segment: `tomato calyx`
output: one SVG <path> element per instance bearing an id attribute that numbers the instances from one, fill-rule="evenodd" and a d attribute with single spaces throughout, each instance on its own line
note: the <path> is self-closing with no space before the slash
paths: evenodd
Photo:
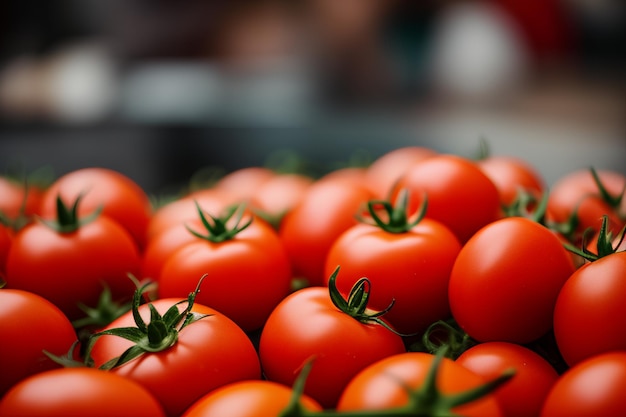
<path id="1" fill-rule="evenodd" d="M 611 194 L 604 185 L 594 167 L 590 167 L 590 171 L 594 181 L 598 188 L 598 192 L 603 201 L 607 203 L 612 209 L 618 212 L 622 202 L 624 195 L 626 192 L 626 183 L 622 191 L 618 194 Z M 624 218 L 624 214 L 618 213 L 620 216 L 620 218 Z"/>
<path id="2" fill-rule="evenodd" d="M 587 261 L 592 262 L 617 252 L 624 239 L 626 231 L 626 226 L 618 233 L 619 239 L 614 245 L 614 237 L 612 232 L 608 227 L 608 215 L 603 215 L 602 222 L 598 233 L 596 247 L 596 253 L 590 251 L 587 247 L 588 238 L 589 234 L 593 232 L 593 228 L 588 228 L 583 234 L 581 246 L 580 248 L 568 243 L 563 244 L 568 250 L 582 257 Z"/>
<path id="3" fill-rule="evenodd" d="M 232 239 L 239 233 L 248 227 L 254 221 L 251 215 L 247 221 L 242 224 L 243 217 L 245 212 L 245 204 L 236 204 L 228 207 L 223 215 L 219 216 L 214 216 L 202 210 L 198 202 L 194 201 L 201 221 L 207 233 L 203 234 L 187 226 L 187 230 L 195 236 L 199 238 L 204 239 L 213 243 L 220 243 Z M 235 223 L 230 225 L 231 219 Z M 206 217 L 210 217 L 211 221 Z"/>
<path id="4" fill-rule="evenodd" d="M 425 216 L 428 204 L 427 196 L 425 195 L 422 203 L 415 216 L 409 216 L 408 209 L 409 192 L 405 187 L 399 191 L 395 201 L 393 203 L 386 200 L 371 200 L 367 202 L 367 210 L 368 216 L 357 216 L 357 219 L 361 222 L 376 226 L 389 233 L 406 233 L 419 223 Z M 383 216 L 379 214 L 382 210 Z"/>
<path id="5" fill-rule="evenodd" d="M 338 265 L 329 278 L 328 286 L 330 298 L 334 306 L 342 312 L 365 324 L 374 323 L 382 326 L 396 334 L 403 336 L 410 336 L 399 333 L 383 320 L 381 317 L 389 311 L 395 303 L 393 299 L 385 309 L 380 311 L 374 311 L 367 308 L 370 294 L 371 284 L 368 278 L 362 277 L 352 286 L 347 299 L 342 296 L 336 285 L 336 278 L 340 268 Z"/>
<path id="6" fill-rule="evenodd" d="M 93 360 L 90 355 L 95 343 L 99 337 L 106 335 L 118 336 L 136 343 L 118 356 L 101 365 L 99 369 L 108 370 L 118 367 L 146 353 L 160 352 L 169 348 L 177 343 L 179 332 L 185 327 L 208 316 L 198 314 L 191 311 L 202 282 L 206 276 L 206 273 L 200 279 L 194 291 L 189 294 L 186 300 L 181 300 L 170 307 L 162 316 L 151 303 L 147 304 L 150 310 L 150 322 L 146 324 L 139 312 L 139 308 L 144 293 L 151 283 L 146 283 L 138 287 L 134 294 L 131 309 L 136 326 L 110 329 L 95 333 L 89 338 L 85 354 L 85 364 L 93 367 Z M 178 305 L 187 302 L 187 306 L 181 313 L 178 309 Z"/>
<path id="7" fill-rule="evenodd" d="M 63 234 L 75 232 L 77 230 L 82 226 L 94 220 L 102 212 L 102 206 L 98 207 L 94 212 L 81 218 L 78 214 L 78 206 L 84 194 L 79 194 L 71 206 L 67 206 L 62 199 L 60 195 L 57 195 L 56 202 L 56 219 L 51 220 L 39 218 L 40 221 L 52 229 Z"/>
<path id="8" fill-rule="evenodd" d="M 466 350 L 478 343 L 465 332 L 461 329 L 453 318 L 446 320 L 439 320 L 429 325 L 422 335 L 421 339 L 410 347 L 410 351 L 419 351 L 434 354 L 443 351 L 446 357 L 455 360 Z"/>

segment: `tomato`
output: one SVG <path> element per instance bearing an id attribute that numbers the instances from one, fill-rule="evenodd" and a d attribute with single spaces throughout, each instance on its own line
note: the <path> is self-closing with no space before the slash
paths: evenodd
<path id="1" fill-rule="evenodd" d="M 501 204 L 505 206 L 510 206 L 517 197 L 520 190 L 530 193 L 539 199 L 546 187 L 544 179 L 536 169 L 525 160 L 513 156 L 501 155 L 493 155 L 476 161 L 477 166 L 491 179 L 498 189 L 500 197 Z"/>
<path id="2" fill-rule="evenodd" d="M 269 168 L 258 166 L 251 166 L 237 169 L 220 178 L 213 186 L 215 188 L 233 195 L 237 202 L 241 202 L 248 201 L 260 186 L 267 181 L 275 177 L 278 174 L 273 170 Z"/>
<path id="3" fill-rule="evenodd" d="M 283 216 L 295 206 L 306 192 L 308 188 L 314 181 L 311 177 L 300 174 L 279 174 L 258 186 L 250 198 L 250 208 L 262 217 L 267 219 L 277 226 L 278 226 Z"/>
<path id="4" fill-rule="evenodd" d="M 76 341 L 77 337 L 71 322 L 60 309 L 44 298 L 33 293 L 21 290 L 4 288 L 0 290 L 0 333 L 3 341 L 0 345 L 0 367 L 2 374 L 0 381 L 0 398 L 13 385 L 28 376 L 47 370 L 59 367 L 59 365 L 44 354 L 44 350 L 58 356 L 68 353 L 72 345 Z"/>
<path id="5" fill-rule="evenodd" d="M 626 306 L 624 302 L 626 295 L 626 251 L 611 254 L 594 261 L 586 263 L 574 272 L 561 289 L 556 302 L 554 314 L 554 332 L 558 348 L 565 361 L 571 366 L 588 357 L 613 350 L 626 350 L 626 335 L 617 329 L 626 328 Z"/>
<path id="6" fill-rule="evenodd" d="M 409 400 L 407 389 L 414 391 L 425 385 L 427 380 L 427 375 L 433 364 L 435 356 L 431 354 L 422 352 L 407 352 L 384 358 L 368 366 L 353 377 L 344 390 L 338 403 L 337 410 L 342 411 L 367 410 L 385 410 L 407 405 Z M 485 379 L 450 359 L 444 357 L 437 370 L 436 387 L 432 387 L 442 394 L 451 395 L 469 390 L 485 384 Z M 437 410 L 439 414 L 435 414 L 431 408 L 427 408 L 421 413 L 415 413 L 410 415 L 461 415 L 465 417 L 479 417 L 504 416 L 493 394 L 488 395 L 465 404 L 454 407 L 449 414 L 443 414 L 441 407 Z M 425 391 L 425 402 L 419 404 L 427 407 L 434 404 L 429 404 L 428 400 L 434 400 L 433 396 Z M 440 400 L 435 402 L 439 404 Z"/>
<path id="7" fill-rule="evenodd" d="M 4 275 L 7 256 L 12 242 L 13 234 L 12 230 L 7 226 L 0 223 L 0 276 Z"/>
<path id="8" fill-rule="evenodd" d="M 171 417 L 178 416 L 205 394 L 223 385 L 242 380 L 260 378 L 260 368 L 258 356 L 250 339 L 232 320 L 212 308 L 194 302 L 190 313 L 207 316 L 196 320 L 179 331 L 174 344 L 156 351 L 146 353 L 109 371 L 138 383 L 149 390 L 163 405 L 167 415 Z M 90 356 L 93 360 L 93 365 L 99 367 L 108 361 L 119 356 L 134 343 L 121 337 L 105 334 L 92 341 Z M 115 320 L 102 331 L 118 328 L 132 327 L 135 323 L 132 311 Z M 180 298 L 161 298 L 150 303 L 162 316 L 174 304 L 180 302 Z M 152 322 L 149 305 L 144 303 L 136 309 L 145 322 Z M 178 305 L 178 311 L 187 308 L 188 301 Z"/>
<path id="9" fill-rule="evenodd" d="M 405 172 L 409 167 L 429 157 L 436 155 L 437 152 L 429 148 L 418 146 L 407 146 L 390 150 L 376 158 L 367 168 L 365 181 L 373 192 L 375 198 L 388 198 L 391 191 L 396 182 Z"/>
<path id="10" fill-rule="evenodd" d="M 204 284 L 206 290 L 200 293 L 198 302 L 216 309 L 229 317 L 245 330 L 250 332 L 261 328 L 272 310 L 291 290 L 291 267 L 287 255 L 275 230 L 268 224 L 259 218 L 252 216 L 250 225 L 223 240 L 219 235 L 214 237 L 207 228 L 208 235 L 204 238 L 196 237 L 193 241 L 183 245 L 169 256 L 163 265 L 158 281 L 158 292 L 161 297 L 184 297 L 200 276 L 208 274 Z"/>
<path id="11" fill-rule="evenodd" d="M 139 276 L 141 261 L 137 246 L 129 232 L 118 223 L 103 215 L 98 215 L 94 218 L 77 217 L 76 213 L 80 208 L 80 203 L 72 214 L 66 209 L 60 210 L 58 222 L 37 221 L 22 228 L 15 234 L 6 262 L 6 272 L 7 288 L 23 289 L 40 295 L 54 303 L 72 320 L 82 317 L 85 313 L 78 307 L 81 303 L 91 307 L 95 306 L 105 286 L 109 286 L 114 300 L 122 300 L 132 293 L 134 286 L 128 275 Z"/>
<path id="12" fill-rule="evenodd" d="M 540 224 L 524 217 L 509 217 L 494 222 L 479 230 L 462 248 L 452 269 L 449 285 L 449 298 L 452 315 L 463 330 L 478 341 L 505 341 L 523 344 L 536 340 L 551 330 L 554 306 L 561 287 L 574 271 L 572 258 L 554 233 Z"/>
<path id="13" fill-rule="evenodd" d="M 337 176 L 318 180 L 308 188 L 306 193 L 298 204 L 283 218 L 279 230 L 279 236 L 285 248 L 290 259 L 294 276 L 305 279 L 310 286 L 323 285 L 326 277 L 324 271 L 327 254 L 334 240 L 343 232 L 357 223 L 355 216 L 359 210 L 372 196 L 371 191 L 359 180 L 342 179 Z"/>
<path id="14" fill-rule="evenodd" d="M 338 288 L 345 293 L 364 275 L 369 279 L 374 289 L 370 303 L 370 307 L 375 310 L 383 310 L 394 300 L 394 305 L 385 316 L 387 321 L 400 333 L 411 334 L 423 331 L 433 322 L 448 318 L 450 314 L 448 299 L 448 281 L 455 260 L 461 248 L 461 244 L 453 232 L 443 224 L 433 219 L 416 219 L 416 224 L 404 220 L 398 224 L 377 225 L 363 222 L 351 227 L 336 238 L 327 255 L 325 266 L 325 274 L 329 277 L 337 266 L 341 267 L 342 272 L 337 281 Z M 395 207 L 395 214 L 403 212 L 403 207 Z M 390 213 L 388 217 L 395 217 Z"/>
<path id="15" fill-rule="evenodd" d="M 0 213 L 6 217 L 11 221 L 16 221 L 23 216 L 27 221 L 31 219 L 33 215 L 38 214 L 38 209 L 41 197 L 44 191 L 43 187 L 30 184 L 27 181 L 21 182 L 6 176 L 0 176 Z"/>
<path id="16" fill-rule="evenodd" d="M 501 387 L 493 394 L 500 404 L 504 412 L 504 417 L 518 417 L 537 416 L 549 391 L 560 376 L 548 361 L 534 351 L 521 345 L 505 342 L 486 342 L 471 347 L 463 352 L 456 360 L 456 362 L 489 380 L 501 375 L 504 371 L 511 368 L 515 370 L 515 375 L 505 385 Z"/>
<path id="17" fill-rule="evenodd" d="M 402 338 L 380 322 L 368 318 L 368 311 L 355 311 L 347 306 L 336 305 L 327 287 L 307 287 L 290 294 L 272 311 L 261 333 L 259 344 L 259 354 L 265 377 L 269 380 L 292 386 L 299 371 L 311 357 L 313 361 L 311 371 L 306 380 L 304 392 L 320 403 L 325 409 L 334 407 L 344 387 L 355 374 L 367 365 L 387 356 L 406 351 Z M 368 288 L 362 288 L 369 294 Z M 336 286 L 332 294 L 336 294 Z"/>
<path id="18" fill-rule="evenodd" d="M 548 394 L 539 417 L 560 417 L 617 416 L 623 415 L 626 405 L 626 398 L 624 394 L 624 386 L 626 386 L 626 351 L 615 351 L 589 357 L 570 368 L 558 379 Z"/>
<path id="19" fill-rule="evenodd" d="M 181 417 L 279 417 L 290 401 L 293 393 L 290 387 L 267 380 L 251 380 L 232 383 L 212 391 L 194 403 Z M 305 394 L 301 399 L 302 406 L 309 411 L 322 411 L 321 405 Z"/>
<path id="20" fill-rule="evenodd" d="M 395 200 L 398 192 L 403 189 L 408 189 L 411 193 L 411 208 L 414 210 L 422 204 L 425 194 L 428 199 L 428 208 L 425 216 L 447 225 L 464 244 L 478 229 L 502 217 L 498 190 L 494 184 L 487 175 L 483 173 L 473 161 L 459 156 L 447 154 L 441 154 L 426 159 L 411 166 L 399 180 L 390 199 Z"/>
<path id="21" fill-rule="evenodd" d="M 126 378 L 111 373 L 84 367 L 72 367 L 46 371 L 30 377 L 15 385 L 0 401 L 0 416 L 57 417 L 84 416 L 95 417 L 127 416 L 140 417 L 166 417 L 163 408 L 155 397 L 139 384 Z"/>
<path id="22" fill-rule="evenodd" d="M 44 218 L 53 218 L 56 214 L 56 200 L 59 196 L 65 201 L 75 201 L 79 195 L 82 195 L 79 215 L 87 215 L 101 208 L 102 214 L 116 221 L 129 231 L 141 250 L 145 244 L 147 227 L 152 211 L 151 203 L 146 193 L 133 180 L 121 173 L 107 168 L 90 167 L 74 170 L 56 179 L 41 197 L 40 212 Z"/>

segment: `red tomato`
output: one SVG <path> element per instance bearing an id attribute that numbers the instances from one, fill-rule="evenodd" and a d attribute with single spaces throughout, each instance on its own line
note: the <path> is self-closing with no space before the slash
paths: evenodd
<path id="1" fill-rule="evenodd" d="M 551 330 L 554 306 L 560 289 L 574 270 L 573 260 L 557 236 L 547 228 L 529 219 L 521 217 L 509 217 L 491 223 L 476 233 L 462 248 L 452 270 L 449 286 L 449 298 L 452 315 L 463 330 L 478 341 L 505 341 L 523 344 L 536 340 Z"/>
<path id="2" fill-rule="evenodd" d="M 366 176 L 365 180 L 376 198 L 386 199 L 396 183 L 409 167 L 428 158 L 437 154 L 437 152 L 429 148 L 418 146 L 407 146 L 394 149 L 383 154 L 374 160 L 367 168 Z"/>
<path id="3" fill-rule="evenodd" d="M 0 416 L 57 417 L 84 416 L 95 417 L 127 416 L 140 417 L 166 417 L 163 409 L 157 399 L 143 387 L 135 382 L 112 373 L 84 367 L 71 367 L 46 371 L 30 377 L 15 385 L 0 401 Z"/>
<path id="4" fill-rule="evenodd" d="M 337 280 L 337 287 L 346 295 L 352 286 L 364 275 L 369 279 L 374 289 L 370 301 L 370 309 L 383 310 L 394 300 L 394 304 L 390 311 L 386 313 L 385 318 L 399 333 L 410 334 L 421 332 L 434 322 L 448 318 L 450 314 L 448 299 L 448 281 L 455 260 L 462 246 L 452 231 L 440 222 L 431 219 L 423 218 L 415 225 L 402 232 L 393 232 L 373 224 L 361 223 L 353 226 L 336 238 L 327 255 L 325 266 L 325 275 L 329 277 L 337 266 L 341 266 L 341 273 Z"/>
<path id="5" fill-rule="evenodd" d="M 171 254 L 163 265 L 158 281 L 158 292 L 161 297 L 185 297 L 188 293 L 188 289 L 194 286 L 200 276 L 208 274 L 203 285 L 205 289 L 198 296 L 197 301 L 213 308 L 228 316 L 246 331 L 252 331 L 260 329 L 273 308 L 290 292 L 292 275 L 289 260 L 276 231 L 269 224 L 258 218 L 253 218 L 252 223 L 233 237 L 223 241 L 214 242 L 210 240 L 197 237 Z"/>
<path id="6" fill-rule="evenodd" d="M 227 174 L 221 178 L 214 184 L 214 188 L 227 192 L 235 196 L 235 200 L 239 202 L 248 201 L 260 186 L 267 181 L 275 177 L 277 173 L 271 169 L 258 166 L 252 166 L 250 167 L 240 168 Z"/>
<path id="7" fill-rule="evenodd" d="M 33 293 L 21 290 L 4 288 L 0 290 L 0 333 L 3 341 L 0 345 L 0 367 L 2 374 L 0 381 L 0 398 L 13 385 L 28 376 L 60 366 L 43 353 L 44 350 L 58 356 L 66 355 L 77 338 L 71 322 L 57 307 L 47 300 Z"/>
<path id="8" fill-rule="evenodd" d="M 624 396 L 624 386 L 626 386 L 626 351 L 616 351 L 593 356 L 580 362 L 567 370 L 556 382 L 550 391 L 544 403 L 540 417 L 577 417 L 600 416 L 622 416 L 626 407 L 626 396 Z"/>
<path id="9" fill-rule="evenodd" d="M 105 285 L 109 287 L 114 300 L 128 299 L 135 286 L 127 275 L 139 276 L 141 259 L 134 239 L 120 224 L 105 216 L 100 215 L 89 221 L 79 224 L 82 219 L 76 219 L 74 223 L 75 230 L 59 231 L 41 221 L 29 224 L 15 234 L 6 262 L 6 272 L 7 288 L 23 289 L 40 295 L 54 303 L 72 320 L 82 317 L 84 313 L 79 307 L 80 303 L 92 307 L 96 306 Z"/>
<path id="10" fill-rule="evenodd" d="M 300 174 L 279 174 L 258 186 L 250 198 L 250 208 L 265 218 L 273 220 L 278 224 L 284 215 L 294 207 L 305 194 L 307 189 L 313 182 L 313 178 Z"/>
<path id="11" fill-rule="evenodd" d="M 88 215 L 101 207 L 103 214 L 119 223 L 130 232 L 140 248 L 144 247 L 147 236 L 146 232 L 152 209 L 149 198 L 139 185 L 128 177 L 116 171 L 104 168 L 93 167 L 74 170 L 62 176 L 51 184 L 41 198 L 40 211 L 43 218 L 53 218 L 56 214 L 56 200 L 59 196 L 65 201 L 75 201 L 79 195 L 83 195 L 79 209 L 79 215 Z"/>
<path id="12" fill-rule="evenodd" d="M 626 252 L 617 252 L 585 264 L 575 271 L 561 289 L 556 302 L 554 314 L 554 332 L 559 350 L 565 361 L 571 366 L 586 358 L 602 353 L 615 350 L 626 350 L 626 334 L 618 329 L 626 328 L 626 267 Z"/>
<path id="13" fill-rule="evenodd" d="M 365 368 L 350 381 L 343 392 L 337 406 L 337 410 L 342 411 L 367 410 L 385 410 L 407 405 L 409 399 L 407 389 L 414 390 L 424 386 L 428 373 L 432 366 L 435 356 L 424 352 L 408 352 L 381 359 Z M 449 395 L 467 391 L 482 385 L 486 382 L 482 377 L 450 359 L 444 357 L 437 371 L 436 389 L 440 394 Z M 493 394 L 490 394 L 472 402 L 452 408 L 450 415 L 461 415 L 465 417 L 480 417 L 503 416 L 501 409 Z M 421 414 L 415 413 L 417 415 L 444 415 L 442 409 L 438 408 L 438 414 L 434 414 L 433 408 L 425 408 Z M 433 396 L 428 396 L 426 400 L 434 400 Z M 423 404 L 427 407 L 435 404 Z"/>
<path id="14" fill-rule="evenodd" d="M 531 194 L 537 198 L 540 198 L 545 188 L 545 184 L 544 180 L 537 170 L 524 160 L 516 157 L 503 155 L 501 156 L 489 156 L 476 162 L 478 166 L 492 181 L 498 189 L 501 203 L 505 206 L 511 205 L 518 195 L 520 189 Z"/>
<path id="15" fill-rule="evenodd" d="M 340 234 L 357 223 L 355 216 L 366 202 L 372 198 L 372 193 L 364 184 L 358 181 L 326 177 L 326 179 L 317 181 L 309 187 L 306 193 L 298 204 L 284 217 L 279 229 L 279 236 L 288 254 L 295 277 L 307 279 L 309 286 L 323 285 L 326 277 L 324 272 L 326 258 L 331 245 Z"/>
<path id="16" fill-rule="evenodd" d="M 505 342 L 486 342 L 471 347 L 465 351 L 457 358 L 456 362 L 489 380 L 494 379 L 508 369 L 515 369 L 515 375 L 505 385 L 501 387 L 493 394 L 500 404 L 504 412 L 504 417 L 518 417 L 537 416 L 541 410 L 544 400 L 559 376 L 557 372 L 548 361 L 534 351 L 521 345 Z"/>
<path id="17" fill-rule="evenodd" d="M 326 408 L 334 407 L 344 387 L 355 374 L 367 365 L 387 356 L 406 351 L 402 338 L 379 323 L 363 323 L 335 306 L 332 301 L 327 287 L 309 287 L 298 290 L 287 297 L 277 306 L 269 317 L 262 331 L 259 344 L 259 354 L 266 379 L 290 386 L 293 384 L 298 372 L 312 357 L 314 361 L 303 391 Z"/>
<path id="18" fill-rule="evenodd" d="M 13 234 L 12 230 L 0 223 L 0 276 L 3 276 L 5 271 L 6 259 L 7 259 L 9 250 L 12 242 Z"/>
<path id="19" fill-rule="evenodd" d="M 44 189 L 40 187 L 17 181 L 8 177 L 0 176 L 0 212 L 11 221 L 16 220 L 23 215 L 28 221 L 33 215 L 38 214 L 38 209 L 41 197 Z"/>
<path id="20" fill-rule="evenodd" d="M 258 356 L 250 339 L 233 321 L 214 309 L 195 303 L 191 311 L 197 314 L 208 315 L 183 328 L 179 333 L 176 343 L 167 349 L 155 352 L 148 352 L 141 356 L 109 371 L 139 383 L 150 391 L 163 405 L 168 416 L 178 416 L 202 396 L 210 391 L 226 384 L 242 380 L 260 378 L 260 368 Z M 91 354 L 96 368 L 120 355 L 134 343 L 117 336 L 105 335 L 100 337 L 94 342 Z M 131 311 L 110 323 L 104 330 L 123 327 L 134 327 L 135 322 Z M 162 316 L 174 304 L 180 302 L 180 298 L 163 298 L 151 303 Z M 144 304 L 139 307 L 139 313 L 145 322 L 150 322 L 149 304 Z M 179 305 L 179 311 L 187 306 L 185 302 Z"/>
<path id="21" fill-rule="evenodd" d="M 290 387 L 267 380 L 251 380 L 232 383 L 212 391 L 194 403 L 181 417 L 278 417 L 290 402 L 293 392 Z M 305 394 L 301 399 L 301 404 L 307 411 L 322 411 L 321 405 Z"/>
<path id="22" fill-rule="evenodd" d="M 412 212 L 421 205 L 425 194 L 428 199 L 428 207 L 426 217 L 439 221 L 449 227 L 456 235 L 462 243 L 466 242 L 478 229 L 501 217 L 501 209 L 498 190 L 492 181 L 470 159 L 448 154 L 441 154 L 426 159 L 411 166 L 399 180 L 390 199 L 395 200 L 397 193 L 402 189 L 407 188 L 411 193 L 411 206 Z"/>

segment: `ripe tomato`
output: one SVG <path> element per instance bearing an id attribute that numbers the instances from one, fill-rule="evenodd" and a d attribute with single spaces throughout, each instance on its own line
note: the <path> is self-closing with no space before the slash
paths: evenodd
<path id="1" fill-rule="evenodd" d="M 143 387 L 135 382 L 112 373 L 84 367 L 71 367 L 46 371 L 32 376 L 15 385 L 0 401 L 0 416 L 56 417 L 83 416 L 96 417 L 126 416 L 141 417 L 166 417 L 163 409 L 157 399 Z"/>
<path id="2" fill-rule="evenodd" d="M 226 384 L 242 380 L 260 378 L 260 368 L 258 356 L 250 339 L 232 320 L 212 308 L 195 303 L 190 311 L 196 315 L 208 315 L 194 322 L 181 329 L 174 344 L 160 351 L 148 352 L 109 371 L 134 381 L 146 388 L 161 402 L 168 416 L 178 416 L 202 396 L 210 391 Z M 94 366 L 99 367 L 114 358 L 119 356 L 135 343 L 121 337 L 110 335 L 103 335 L 93 342 L 91 356 Z M 103 330 L 118 328 L 133 327 L 135 323 L 132 311 L 115 320 Z M 180 298 L 163 298 L 150 303 L 163 316 L 171 306 L 180 302 Z M 143 304 L 138 309 L 139 314 L 146 323 L 153 321 L 149 304 Z M 188 302 L 179 305 L 179 311 L 187 307 Z"/>
<path id="3" fill-rule="evenodd" d="M 278 174 L 273 170 L 269 168 L 258 166 L 252 166 L 237 169 L 220 178 L 212 187 L 224 191 L 235 196 L 236 202 L 247 202 L 260 186 L 267 181 L 275 177 Z"/>
<path id="4" fill-rule="evenodd" d="M 290 259 L 294 276 L 305 279 L 310 286 L 324 285 L 325 275 L 325 260 L 331 245 L 340 234 L 357 223 L 355 216 L 359 210 L 372 196 L 371 191 L 361 181 L 338 178 L 336 176 L 318 180 L 310 186 L 300 202 L 284 217 L 279 229 L 279 236 L 285 248 Z"/>
<path id="5" fill-rule="evenodd" d="M 563 286 L 557 298 L 554 313 L 554 332 L 558 348 L 565 361 L 572 366 L 584 359 L 602 353 L 615 350 L 626 350 L 626 335 L 620 329 L 626 328 L 626 306 L 624 302 L 626 295 L 626 251 L 611 254 L 585 264 L 575 271 Z"/>
<path id="6" fill-rule="evenodd" d="M 57 307 L 47 300 L 33 293 L 21 290 L 2 288 L 0 292 L 0 332 L 3 341 L 0 345 L 0 367 L 2 374 L 0 381 L 0 398 L 13 385 L 28 376 L 47 370 L 59 367 L 59 365 L 44 354 L 44 350 L 58 356 L 68 353 L 72 345 L 76 341 L 77 337 L 71 322 Z"/>
<path id="7" fill-rule="evenodd" d="M 72 320 L 82 317 L 84 313 L 79 307 L 80 302 L 90 307 L 95 306 L 105 286 L 109 286 L 114 300 L 127 299 L 134 287 L 127 274 L 138 276 L 140 269 L 140 255 L 136 244 L 129 232 L 118 223 L 103 215 L 99 215 L 92 219 L 77 217 L 75 212 L 80 210 L 80 203 L 71 214 L 65 208 L 59 219 L 54 225 L 40 221 L 32 223 L 19 230 L 15 235 L 6 262 L 6 272 L 7 288 L 23 289 L 40 295 L 54 303 Z"/>
<path id="8" fill-rule="evenodd" d="M 75 201 L 79 195 L 82 195 L 79 215 L 87 215 L 102 207 L 102 214 L 116 221 L 129 231 L 141 249 L 145 246 L 146 232 L 152 209 L 150 201 L 146 193 L 130 178 L 116 171 L 104 168 L 91 167 L 74 170 L 60 177 L 50 185 L 42 196 L 39 210 L 42 217 L 47 218 L 53 218 L 56 214 L 56 201 L 59 196 L 65 201 Z"/>
<path id="9" fill-rule="evenodd" d="M 409 396 L 407 389 L 414 391 L 421 388 L 423 393 L 422 398 L 424 409 L 413 415 L 461 415 L 465 417 L 479 417 L 504 416 L 501 409 L 493 393 L 465 404 L 453 407 L 448 414 L 443 414 L 441 397 L 437 401 L 433 395 L 423 388 L 426 383 L 428 374 L 435 359 L 434 355 L 422 352 L 406 352 L 384 358 L 368 366 L 353 377 L 344 390 L 338 403 L 337 410 L 342 411 L 369 410 L 385 410 L 397 407 L 406 406 L 409 401 Z M 450 359 L 443 358 L 437 370 L 436 386 L 431 388 L 444 395 L 452 395 L 470 390 L 486 383 L 482 377 Z M 434 414 L 434 408 L 428 406 L 437 406 L 438 414 Z M 435 404 L 429 404 L 429 400 L 435 400 Z"/>
<path id="10" fill-rule="evenodd" d="M 560 289 L 574 271 L 572 259 L 558 237 L 547 228 L 529 219 L 521 217 L 509 217 L 494 222 L 479 230 L 462 248 L 452 269 L 449 285 L 449 298 L 452 315 L 463 330 L 477 341 L 505 341 L 523 344 L 536 340 L 551 330 L 554 306 Z"/>
<path id="11" fill-rule="evenodd" d="M 208 274 L 204 284 L 205 290 L 198 295 L 198 302 L 216 309 L 229 317 L 246 331 L 252 331 L 260 329 L 272 310 L 291 290 L 291 267 L 286 253 L 276 232 L 268 223 L 257 217 L 252 216 L 250 225 L 224 241 L 220 238 L 213 240 L 212 232 L 207 229 L 208 234 L 206 238 L 195 237 L 193 241 L 183 245 L 169 256 L 163 265 L 158 280 L 158 292 L 161 297 L 184 297 L 200 276 Z"/>
<path id="12" fill-rule="evenodd" d="M 290 387 L 267 380 L 250 380 L 232 383 L 212 391 L 194 403 L 181 417 L 278 417 L 290 402 L 293 392 Z M 321 405 L 305 394 L 301 399 L 302 406 L 309 411 L 322 411 Z"/>
<path id="13" fill-rule="evenodd" d="M 20 222 L 20 217 L 24 217 L 24 220 L 29 221 L 33 215 L 38 214 L 40 201 L 42 195 L 44 191 L 44 187 L 31 184 L 27 182 L 21 182 L 9 177 L 4 176 L 0 176 L 0 213 L 12 222 L 16 221 Z"/>
<path id="14" fill-rule="evenodd" d="M 556 382 L 548 394 L 539 417 L 571 417 L 604 416 L 618 416 L 623 415 L 626 405 L 626 396 L 624 396 L 624 386 L 626 386 L 626 351 L 615 351 L 590 357 L 569 368 Z"/>
<path id="15" fill-rule="evenodd" d="M 0 223 L 0 276 L 4 276 L 7 256 L 12 242 L 13 234 L 12 230 L 7 226 Z"/>
<path id="16" fill-rule="evenodd" d="M 500 404 L 504 412 L 504 417 L 518 417 L 537 416 L 541 410 L 543 403 L 551 388 L 559 377 L 558 373 L 547 360 L 534 351 L 521 345 L 505 342 L 486 342 L 471 347 L 465 351 L 457 358 L 456 362 L 489 380 L 494 379 L 508 369 L 515 369 L 515 375 L 505 385 L 501 387 L 493 394 Z"/>
<path id="17" fill-rule="evenodd" d="M 366 171 L 365 180 L 373 193 L 374 197 L 384 199 L 388 198 L 391 191 L 398 180 L 410 166 L 437 154 L 437 152 L 429 148 L 418 146 L 406 146 L 388 151 L 377 158 L 368 166 Z"/>
<path id="18" fill-rule="evenodd" d="M 314 361 L 303 391 L 326 408 L 331 408 L 335 406 L 341 392 L 350 379 L 365 366 L 387 356 L 406 351 L 402 338 L 398 335 L 379 323 L 352 316 L 349 309 L 341 310 L 334 304 L 327 287 L 309 287 L 298 290 L 286 297 L 271 313 L 262 331 L 259 343 L 259 354 L 266 379 L 291 386 L 294 382 L 298 372 L 311 357 Z"/>
<path id="19" fill-rule="evenodd" d="M 410 210 L 413 211 L 422 204 L 425 194 L 428 199 L 428 207 L 426 217 L 436 220 L 446 225 L 452 230 L 463 244 L 479 229 L 502 216 L 498 190 L 488 176 L 482 172 L 474 162 L 466 158 L 447 154 L 441 154 L 426 159 L 411 166 L 399 180 L 390 199 L 395 200 L 398 192 L 406 187 L 411 193 L 411 203 Z"/>

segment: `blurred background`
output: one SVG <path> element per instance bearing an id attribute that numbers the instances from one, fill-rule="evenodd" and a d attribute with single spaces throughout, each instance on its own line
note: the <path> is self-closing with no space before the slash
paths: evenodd
<path id="1" fill-rule="evenodd" d="M 107 166 L 127 174 L 151 194 L 173 190 L 203 168 L 217 166 L 227 171 L 246 166 L 264 164 L 279 152 L 296 153 L 307 159 L 319 174 L 352 161 L 366 162 L 395 147 L 417 145 L 467 156 L 476 155 L 480 138 L 486 139 L 493 154 L 511 154 L 525 159 L 538 168 L 549 185 L 565 173 L 592 165 L 626 173 L 626 2 L 619 0 L 246 0 L 7 0 L 0 4 L 0 173 L 30 172 L 45 166 L 58 175 L 83 166 Z"/>

